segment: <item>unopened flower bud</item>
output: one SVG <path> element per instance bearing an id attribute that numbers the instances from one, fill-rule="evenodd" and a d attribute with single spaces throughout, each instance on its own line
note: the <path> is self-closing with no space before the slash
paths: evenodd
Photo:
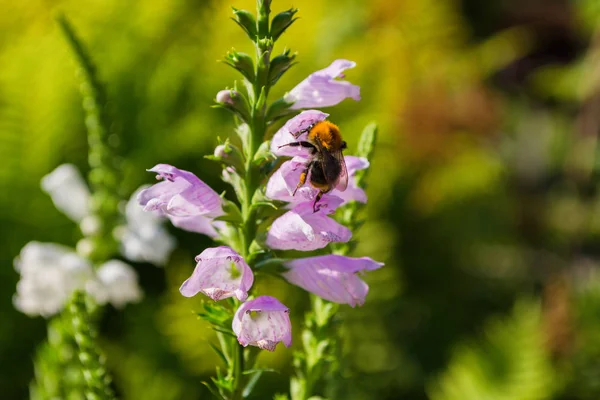
<path id="1" fill-rule="evenodd" d="M 217 103 L 221 103 L 233 105 L 234 103 L 232 97 L 232 91 L 227 89 L 226 90 L 222 90 L 217 93 L 216 97 L 216 101 Z M 234 96 L 237 94 L 234 90 Z"/>
<path id="2" fill-rule="evenodd" d="M 244 166 L 243 157 L 240 150 L 236 147 L 227 142 L 219 145 L 215 148 L 213 156 L 206 156 L 206 158 L 221 162 L 233 168 L 238 171 L 244 171 Z"/>
<path id="3" fill-rule="evenodd" d="M 227 150 L 226 145 L 219 145 L 215 148 L 214 152 L 214 156 L 220 158 L 224 158 L 228 157 L 228 153 Z"/>

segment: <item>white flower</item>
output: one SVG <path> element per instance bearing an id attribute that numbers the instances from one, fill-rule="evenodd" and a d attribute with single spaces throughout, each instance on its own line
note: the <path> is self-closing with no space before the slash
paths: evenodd
<path id="1" fill-rule="evenodd" d="M 21 251 L 20 255 L 15 260 L 15 269 L 20 273 L 21 278 L 17 284 L 17 291 L 13 299 L 14 304 L 17 309 L 28 315 L 49 317 L 58 313 L 62 310 L 75 290 L 85 290 L 92 295 L 97 302 L 101 304 L 109 302 L 119 308 L 130 302 L 138 302 L 142 296 L 142 292 L 138 284 L 136 272 L 128 265 L 120 261 L 112 260 L 100 266 L 95 273 L 89 261 L 77 255 L 71 248 L 52 243 L 29 242 Z"/>
<path id="2" fill-rule="evenodd" d="M 84 180 L 75 166 L 71 164 L 64 164 L 59 166 L 53 171 L 42 178 L 41 185 L 42 189 L 50 195 L 53 202 L 58 210 L 62 212 L 75 222 L 81 222 L 89 213 L 90 192 Z"/>
<path id="3" fill-rule="evenodd" d="M 138 284 L 138 279 L 137 274 L 131 266 L 119 260 L 110 260 L 99 267 L 97 271 L 97 279 L 89 281 L 87 287 L 88 292 L 95 298 L 98 303 L 103 304 L 109 302 L 117 308 L 121 308 L 128 303 L 137 302 L 142 299 L 142 292 Z"/>
<path id="4" fill-rule="evenodd" d="M 21 251 L 20 256 L 15 259 L 15 269 L 21 274 L 21 278 L 17 285 L 17 291 L 13 299 L 14 304 L 17 309 L 31 316 L 38 315 L 49 317 L 61 311 L 68 299 L 75 290 L 83 289 L 88 281 L 95 278 L 90 263 L 65 246 L 51 243 L 29 242 Z"/>
<path id="5" fill-rule="evenodd" d="M 143 207 L 138 204 L 137 199 L 138 194 L 149 186 L 142 186 L 132 195 L 126 206 L 125 211 L 126 225 L 121 226 L 116 229 L 115 233 L 121 244 L 121 252 L 124 257 L 132 261 L 145 262 L 149 262 L 158 265 L 164 265 L 175 246 L 175 240 L 168 232 L 163 225 L 165 218 L 154 212 L 144 212 Z"/>

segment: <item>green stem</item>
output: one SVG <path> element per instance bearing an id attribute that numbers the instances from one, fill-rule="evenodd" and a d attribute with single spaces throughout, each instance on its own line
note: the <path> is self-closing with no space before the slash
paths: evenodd
<path id="1" fill-rule="evenodd" d="M 268 1 L 257 0 L 257 7 L 258 18 L 257 22 L 258 40 L 256 45 L 255 80 L 252 84 L 254 93 L 251 113 L 250 130 L 250 136 L 247 144 L 245 166 L 245 190 L 243 198 L 239 199 L 241 203 L 243 220 L 242 227 L 242 257 L 247 258 L 250 252 L 250 247 L 256 235 L 257 224 L 255 211 L 252 207 L 252 200 L 260 185 L 260 170 L 253 162 L 254 157 L 265 136 L 266 128 L 266 99 L 269 89 L 268 77 L 269 73 L 270 57 L 272 46 L 268 38 L 269 22 L 269 12 Z M 245 382 L 244 375 L 244 348 L 235 342 L 233 360 L 234 388 L 231 400 L 241 400 Z M 236 301 L 236 306 L 240 305 Z"/>
<path id="2" fill-rule="evenodd" d="M 244 368 L 244 348 L 240 345 L 236 343 L 234 347 L 234 372 L 235 386 L 234 391 L 232 395 L 232 400 L 238 400 L 242 399 L 242 395 L 244 387 L 244 374 L 243 376 Z"/>
<path id="3" fill-rule="evenodd" d="M 87 303 L 85 294 L 76 291 L 72 299 L 68 309 L 70 314 L 73 328 L 75 341 L 78 347 L 78 357 L 82 367 L 83 376 L 86 384 L 85 391 L 86 399 L 91 400 L 103 399 L 110 400 L 116 398 L 111 386 L 111 379 L 104 364 L 104 357 L 101 355 L 96 342 L 97 333 L 91 317 L 90 309 Z"/>
<path id="4" fill-rule="evenodd" d="M 92 249 L 88 257 L 93 263 L 98 264 L 104 261 L 117 251 L 118 245 L 113 235 L 113 230 L 118 224 L 121 217 L 119 210 L 120 197 L 119 190 L 121 183 L 119 169 L 116 164 L 116 154 L 115 141 L 110 141 L 110 122 L 106 109 L 107 98 L 105 89 L 98 77 L 97 70 L 86 48 L 65 16 L 61 15 L 56 19 L 78 63 L 81 80 L 80 90 L 82 96 L 88 139 L 89 151 L 88 160 L 90 167 L 88 178 L 92 190 L 91 211 L 101 222 L 99 229 L 86 237 L 92 242 Z"/>

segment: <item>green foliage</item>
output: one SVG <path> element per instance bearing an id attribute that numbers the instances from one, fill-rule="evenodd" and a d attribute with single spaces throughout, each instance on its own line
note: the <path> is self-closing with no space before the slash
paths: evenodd
<path id="1" fill-rule="evenodd" d="M 70 315 L 63 313 L 49 320 L 47 340 L 38 347 L 34 361 L 34 379 L 30 386 L 30 396 L 31 400 L 68 399 L 78 400 L 84 397 L 85 382 L 80 363 L 77 357 L 78 349 L 74 338 Z"/>
<path id="2" fill-rule="evenodd" d="M 457 348 L 446 371 L 429 386 L 428 392 L 432 400 L 479 400 L 483 399 L 498 400 L 541 400 L 551 398 L 558 388 L 558 376 L 552 366 L 548 352 L 543 346 L 544 340 L 540 307 L 534 303 L 522 301 L 517 303 L 510 318 L 489 322 L 486 327 L 484 339 L 475 344 L 465 344 Z"/>

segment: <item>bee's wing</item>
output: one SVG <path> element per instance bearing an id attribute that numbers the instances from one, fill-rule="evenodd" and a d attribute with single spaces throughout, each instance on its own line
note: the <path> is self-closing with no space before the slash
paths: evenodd
<path id="1" fill-rule="evenodd" d="M 333 153 L 334 158 L 339 162 L 340 168 L 340 173 L 334 185 L 333 184 L 334 188 L 340 191 L 345 191 L 348 185 L 348 175 L 344 157 L 342 151 L 338 151 Z"/>

